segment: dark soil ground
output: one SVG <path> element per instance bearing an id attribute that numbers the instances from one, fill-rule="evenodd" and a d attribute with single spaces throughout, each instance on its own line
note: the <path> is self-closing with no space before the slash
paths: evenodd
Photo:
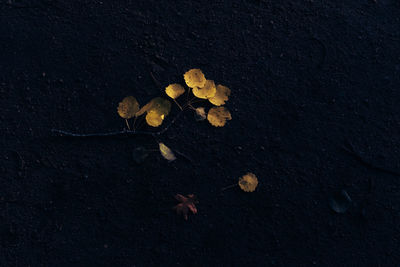
<path id="1" fill-rule="evenodd" d="M 400 260 L 400 86 L 400 2 L 396 0 L 312 1 L 194 1 L 2 0 L 0 4 L 0 120 L 1 124 L 0 197 L 0 266 L 339 266 L 399 266 Z M 142 105 L 152 98 L 164 94 L 152 79 L 151 74 L 164 86 L 177 82 L 183 83 L 182 74 L 190 68 L 201 68 L 207 77 L 230 87 L 233 92 L 227 106 L 234 118 L 223 128 L 214 128 L 207 122 L 196 122 L 189 111 L 159 139 L 172 148 L 190 156 L 192 162 L 182 156 L 170 164 L 155 151 L 143 164 L 134 164 L 132 152 L 136 146 L 158 149 L 153 139 L 145 136 L 125 138 L 69 138 L 53 136 L 52 128 L 84 133 L 106 132 L 125 129 L 124 121 L 117 114 L 116 107 L 123 97 L 133 94 Z M 198 195 L 198 215 L 190 215 L 188 222 L 173 212 L 175 193 Z M 260 183 L 255 193 L 245 193 L 237 187 L 221 191 L 249 170 L 259 177 Z M 343 214 L 335 213 L 329 206 L 330 196 L 345 189 L 352 200 L 350 208 Z M 175 105 L 167 121 L 179 112 Z"/>

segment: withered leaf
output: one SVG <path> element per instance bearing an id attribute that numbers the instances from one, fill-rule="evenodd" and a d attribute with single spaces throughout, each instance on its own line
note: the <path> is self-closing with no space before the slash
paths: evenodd
<path id="1" fill-rule="evenodd" d="M 187 220 L 189 211 L 190 211 L 194 214 L 198 213 L 197 212 L 197 209 L 195 205 L 196 204 L 198 203 L 196 196 L 194 194 L 190 194 L 186 196 L 186 197 L 180 194 L 176 194 L 178 195 L 175 195 L 175 199 L 179 201 L 180 203 L 172 208 L 175 209 L 178 215 L 182 214 L 185 220 Z"/>
<path id="2" fill-rule="evenodd" d="M 130 96 L 126 97 L 120 102 L 118 107 L 117 109 L 118 113 L 121 117 L 125 119 L 129 119 L 132 118 L 139 109 L 139 104 L 137 100 L 133 96 Z"/>
<path id="3" fill-rule="evenodd" d="M 255 174 L 251 173 L 248 173 L 239 178 L 239 182 L 238 183 L 241 189 L 246 192 L 254 192 L 258 184 L 258 180 Z"/>
<path id="4" fill-rule="evenodd" d="M 232 118 L 230 113 L 228 109 L 227 109 L 223 106 L 219 106 L 221 107 L 214 107 L 209 110 L 207 117 L 208 120 L 213 126 L 218 127 L 223 127 L 226 123 L 227 120 L 231 120 Z"/>
<path id="5" fill-rule="evenodd" d="M 203 107 L 199 107 L 195 109 L 195 117 L 196 121 L 202 121 L 206 119 L 206 115 L 205 108 Z"/>
<path id="6" fill-rule="evenodd" d="M 162 156 L 169 161 L 174 161 L 176 158 L 172 150 L 163 143 L 161 141 L 159 144 L 159 149 Z"/>

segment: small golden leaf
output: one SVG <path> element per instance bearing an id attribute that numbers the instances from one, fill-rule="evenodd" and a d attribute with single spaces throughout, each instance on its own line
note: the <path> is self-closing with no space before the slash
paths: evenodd
<path id="1" fill-rule="evenodd" d="M 227 100 L 228 100 L 231 93 L 230 89 L 228 87 L 221 85 L 217 85 L 216 90 L 216 94 L 212 97 L 208 99 L 211 103 L 217 106 L 219 106 L 224 105 Z"/>
<path id="2" fill-rule="evenodd" d="M 125 119 L 129 119 L 132 118 L 139 109 L 139 104 L 137 100 L 132 96 L 127 96 L 129 97 L 126 97 L 120 102 L 118 107 L 117 109 L 118 113 L 121 117 Z"/>
<path id="3" fill-rule="evenodd" d="M 248 192 L 254 192 L 258 184 L 258 180 L 254 173 L 248 173 L 243 176 L 239 178 L 239 183 L 238 181 L 239 186 L 243 191 Z"/>
<path id="4" fill-rule="evenodd" d="M 223 127 L 226 123 L 227 120 L 231 120 L 232 118 L 230 113 L 225 107 L 221 106 L 222 107 L 214 107 L 209 110 L 207 117 L 208 120 L 213 126 L 218 127 Z"/>
<path id="5" fill-rule="evenodd" d="M 197 121 L 202 121 L 206 119 L 206 113 L 204 107 L 199 107 L 195 109 L 195 117 Z"/>
<path id="6" fill-rule="evenodd" d="M 187 85 L 192 88 L 197 87 L 202 87 L 205 85 L 206 81 L 206 79 L 204 75 L 200 69 L 191 69 L 184 74 L 184 79 Z"/>
<path id="7" fill-rule="evenodd" d="M 202 88 L 198 87 L 194 87 L 193 90 L 193 94 L 197 97 L 203 99 L 207 99 L 215 96 L 216 92 L 216 88 L 215 84 L 213 80 L 207 80 L 205 84 Z"/>
<path id="8" fill-rule="evenodd" d="M 166 87 L 165 91 L 167 95 L 173 99 L 175 99 L 177 98 L 185 92 L 185 90 L 183 86 L 175 83 L 176 84 L 170 84 L 170 85 Z"/>
<path id="9" fill-rule="evenodd" d="M 145 118 L 148 125 L 154 127 L 158 127 L 162 124 L 164 117 L 164 115 L 161 115 L 154 111 L 150 110 L 147 114 Z"/>
<path id="10" fill-rule="evenodd" d="M 159 145 L 159 149 L 162 156 L 169 161 L 172 161 L 176 159 L 175 155 L 174 154 L 170 148 L 165 145 L 165 144 L 160 142 Z"/>

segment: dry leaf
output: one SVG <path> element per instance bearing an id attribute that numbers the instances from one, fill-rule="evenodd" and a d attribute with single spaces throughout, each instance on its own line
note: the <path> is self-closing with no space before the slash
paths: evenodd
<path id="1" fill-rule="evenodd" d="M 204 75 L 200 69 L 191 69 L 184 74 L 184 79 L 187 85 L 192 88 L 197 87 L 202 87 L 205 85 L 206 81 L 206 79 Z"/>
<path id="2" fill-rule="evenodd" d="M 195 117 L 197 121 L 202 121 L 206 119 L 206 113 L 204 107 L 199 107 L 195 109 Z"/>
<path id="3" fill-rule="evenodd" d="M 129 119 L 132 118 L 139 109 L 139 104 L 137 100 L 132 96 L 127 96 L 129 97 L 126 97 L 120 102 L 118 107 L 117 109 L 118 113 L 121 117 L 125 119 Z"/>
<path id="4" fill-rule="evenodd" d="M 232 118 L 230 113 L 225 107 L 221 106 L 222 107 L 214 107 L 209 110 L 207 117 L 208 120 L 213 126 L 218 127 L 223 127 L 226 123 L 227 120 L 231 120 Z"/>
<path id="5" fill-rule="evenodd" d="M 192 91 L 195 96 L 202 99 L 207 99 L 215 96 L 216 92 L 216 88 L 215 84 L 213 80 L 206 80 L 206 82 L 204 86 L 202 87 L 194 87 Z"/>
<path id="6" fill-rule="evenodd" d="M 175 199 L 179 201 L 180 203 L 173 208 L 174 209 L 176 210 L 177 214 L 181 214 L 183 215 L 185 220 L 189 219 L 188 218 L 189 209 L 193 214 L 195 214 L 197 213 L 197 209 L 195 205 L 195 204 L 199 203 L 198 202 L 194 194 L 190 194 L 186 197 L 180 194 L 175 195 Z"/>
<path id="7" fill-rule="evenodd" d="M 173 99 L 175 99 L 177 98 L 185 92 L 185 90 L 183 86 L 175 83 L 176 84 L 170 84 L 170 85 L 166 87 L 165 91 L 167 95 Z"/>
<path id="8" fill-rule="evenodd" d="M 230 89 L 228 87 L 221 85 L 217 85 L 216 90 L 216 94 L 212 97 L 208 99 L 211 103 L 217 106 L 219 106 L 224 105 L 227 100 L 228 100 L 231 93 Z"/>
<path id="9" fill-rule="evenodd" d="M 170 148 L 165 145 L 165 144 L 160 142 L 159 145 L 159 149 L 162 156 L 169 161 L 172 161 L 176 159 L 175 155 L 174 154 Z"/>
<path id="10" fill-rule="evenodd" d="M 248 173 L 243 176 L 239 178 L 239 182 L 238 183 L 241 189 L 246 192 L 254 192 L 258 184 L 258 180 L 254 173 Z"/>

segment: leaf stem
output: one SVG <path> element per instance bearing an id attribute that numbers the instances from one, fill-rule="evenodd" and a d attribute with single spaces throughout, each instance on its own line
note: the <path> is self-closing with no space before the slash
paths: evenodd
<path id="1" fill-rule="evenodd" d="M 221 189 L 221 191 L 225 191 L 226 190 L 234 187 L 238 185 L 237 184 L 233 184 L 228 186 L 227 186 Z"/>
<path id="2" fill-rule="evenodd" d="M 178 103 L 176 99 L 173 99 L 174 101 L 180 109 L 182 111 L 183 110 L 182 106 Z"/>
<path id="3" fill-rule="evenodd" d="M 127 137 L 139 135 L 147 135 L 151 136 L 155 138 L 163 134 L 176 122 L 178 118 L 182 115 L 183 111 L 180 111 L 168 125 L 161 130 L 157 131 L 157 132 L 129 130 L 116 131 L 112 132 L 96 133 L 85 134 L 69 132 L 64 130 L 52 129 L 51 131 L 59 136 L 64 137 L 78 137 L 82 138 L 91 137 Z"/>
<path id="4" fill-rule="evenodd" d="M 188 102 L 189 98 L 189 97 L 191 89 L 190 86 L 188 90 L 187 93 L 188 91 L 186 99 Z"/>
<path id="5" fill-rule="evenodd" d="M 126 124 L 128 128 L 128 130 L 131 130 L 128 120 L 129 119 L 125 119 Z"/>
<path id="6" fill-rule="evenodd" d="M 137 118 L 136 115 L 133 122 L 133 127 L 132 125 L 133 131 L 135 131 L 135 126 Z"/>

